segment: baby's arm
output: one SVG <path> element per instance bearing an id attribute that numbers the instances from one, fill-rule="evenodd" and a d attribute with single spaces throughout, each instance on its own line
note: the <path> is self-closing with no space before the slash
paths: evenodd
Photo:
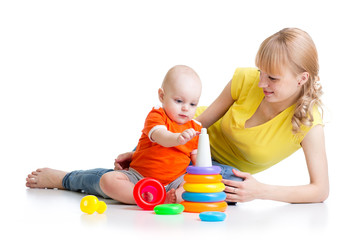
<path id="1" fill-rule="evenodd" d="M 191 128 L 186 130 L 181 133 L 173 133 L 163 128 L 159 128 L 152 133 L 150 137 L 153 141 L 165 147 L 172 147 L 185 144 L 197 135 L 200 133 L 198 132 Z"/>

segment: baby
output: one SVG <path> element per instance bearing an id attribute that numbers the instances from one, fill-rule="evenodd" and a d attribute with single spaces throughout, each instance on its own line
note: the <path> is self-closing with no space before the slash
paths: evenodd
<path id="1" fill-rule="evenodd" d="M 97 169 L 74 171 L 68 173 L 52 169 L 39 169 L 28 175 L 26 186 L 32 188 L 56 188 L 74 191 L 84 191 L 88 194 L 98 195 L 111 198 L 127 204 L 135 204 L 132 192 L 136 183 L 144 177 L 149 177 L 157 179 L 164 185 L 167 192 L 166 203 L 180 202 L 183 190 L 183 176 L 191 160 L 195 163 L 196 152 L 198 140 L 197 136 L 201 128 L 201 124 L 193 119 L 201 93 L 201 82 L 199 77 L 192 68 L 182 65 L 176 65 L 168 71 L 158 92 L 158 97 L 163 106 L 153 108 L 146 118 L 143 130 L 128 170 Z"/>

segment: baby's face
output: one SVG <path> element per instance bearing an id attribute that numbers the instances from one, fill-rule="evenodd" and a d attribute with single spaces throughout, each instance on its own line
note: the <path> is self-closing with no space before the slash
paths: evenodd
<path id="1" fill-rule="evenodd" d="M 193 119 L 195 114 L 201 93 L 201 84 L 200 80 L 194 80 L 187 76 L 183 76 L 179 81 L 173 81 L 164 89 L 164 97 L 162 103 L 164 109 L 169 118 L 181 125 Z"/>

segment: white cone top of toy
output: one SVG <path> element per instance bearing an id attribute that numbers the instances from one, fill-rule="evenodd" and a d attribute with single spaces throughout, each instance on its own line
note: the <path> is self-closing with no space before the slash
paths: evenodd
<path id="1" fill-rule="evenodd" d="M 196 162 L 195 166 L 198 167 L 211 167 L 212 165 L 211 152 L 210 150 L 209 137 L 207 133 L 207 129 L 206 128 L 202 128 L 199 137 L 198 147 L 197 154 Z"/>

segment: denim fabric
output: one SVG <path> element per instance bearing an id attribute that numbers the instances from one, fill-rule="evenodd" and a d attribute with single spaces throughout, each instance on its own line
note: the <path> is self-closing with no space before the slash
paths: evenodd
<path id="1" fill-rule="evenodd" d="M 95 168 L 97 169 L 83 170 L 78 170 L 67 173 L 62 182 L 64 188 L 71 191 L 75 191 L 84 192 L 87 194 L 97 195 L 105 198 L 109 198 L 101 189 L 99 183 L 102 175 L 108 172 L 115 171 L 112 169 Z M 224 179 L 239 181 L 243 181 L 243 179 L 235 176 L 232 172 L 232 169 L 237 169 L 227 165 L 221 164 L 213 160 L 212 163 L 214 166 L 218 166 L 222 169 L 220 173 Z M 173 182 L 166 186 L 166 191 L 168 191 L 172 188 L 176 189 L 183 181 L 183 176 L 180 176 L 179 178 L 173 181 Z"/>
<path id="2" fill-rule="evenodd" d="M 112 169 L 95 168 L 97 169 L 83 170 L 78 170 L 67 173 L 63 179 L 62 185 L 66 189 L 71 191 L 84 192 L 88 194 L 100 196 L 106 198 L 110 198 L 100 189 L 100 180 L 103 175 L 108 172 L 115 171 Z M 129 177 L 130 182 L 136 184 L 139 180 L 143 178 L 139 173 L 132 169 L 128 170 L 118 170 Z M 165 186 L 164 186 L 167 192 L 173 188 L 176 190 L 183 181 L 184 174 L 176 179 L 172 182 Z"/>
<path id="3" fill-rule="evenodd" d="M 221 169 L 220 175 L 221 174 L 223 179 L 231 180 L 236 181 L 243 181 L 243 178 L 238 177 L 233 174 L 232 169 L 239 170 L 236 168 L 232 167 L 228 165 L 221 164 L 214 160 L 212 162 L 213 166 L 219 166 Z M 228 205 L 235 205 L 238 203 L 236 202 L 227 202 Z"/>
<path id="4" fill-rule="evenodd" d="M 90 194 L 104 197 L 105 198 L 109 198 L 101 189 L 99 184 L 101 176 L 106 173 L 115 170 L 111 169 L 95 168 L 97 169 L 83 170 L 79 170 L 73 171 L 67 174 L 66 175 L 63 179 L 62 183 L 64 188 L 68 190 L 74 191 L 85 192 L 86 194 Z"/>
<path id="5" fill-rule="evenodd" d="M 243 181 L 243 178 L 238 177 L 233 174 L 232 169 L 239 170 L 236 168 L 232 167 L 228 165 L 221 164 L 214 160 L 212 162 L 213 166 L 219 166 L 221 169 L 220 175 L 221 174 L 223 179 L 231 180 L 236 181 Z"/>

